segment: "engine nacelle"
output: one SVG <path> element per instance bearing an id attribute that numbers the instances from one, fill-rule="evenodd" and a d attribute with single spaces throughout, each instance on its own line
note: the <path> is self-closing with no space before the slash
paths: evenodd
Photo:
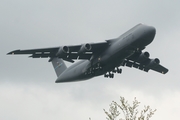
<path id="1" fill-rule="evenodd" d="M 82 54 L 91 50 L 92 46 L 91 45 L 87 43 L 88 44 L 83 44 L 78 52 L 80 54 Z"/>
<path id="2" fill-rule="evenodd" d="M 62 48 L 61 46 L 56 54 L 56 56 L 61 57 L 65 56 L 69 51 L 69 48 L 67 46 L 63 46 Z"/>
<path id="3" fill-rule="evenodd" d="M 138 61 L 142 62 L 146 60 L 150 57 L 150 54 L 148 52 L 144 52 L 142 53 L 141 53 L 138 59 Z"/>
<path id="4" fill-rule="evenodd" d="M 151 59 L 149 63 L 148 62 L 147 67 L 153 67 L 159 64 L 160 62 L 161 61 L 157 58 L 153 59 Z"/>

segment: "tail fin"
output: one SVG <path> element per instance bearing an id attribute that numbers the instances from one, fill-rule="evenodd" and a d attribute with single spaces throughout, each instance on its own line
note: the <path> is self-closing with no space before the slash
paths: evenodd
<path id="1" fill-rule="evenodd" d="M 52 63 L 56 73 L 57 77 L 64 72 L 67 68 L 67 67 L 64 62 L 61 58 L 56 58 L 58 57 L 52 59 Z"/>

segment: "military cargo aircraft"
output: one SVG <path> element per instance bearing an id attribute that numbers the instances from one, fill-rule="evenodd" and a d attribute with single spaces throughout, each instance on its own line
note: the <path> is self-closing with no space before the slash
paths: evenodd
<path id="1" fill-rule="evenodd" d="M 16 50 L 8 53 L 8 55 L 21 54 L 30 54 L 32 58 L 49 58 L 49 62 L 52 62 L 54 68 L 56 73 L 57 77 L 56 83 L 65 82 L 69 82 L 86 80 L 98 76 L 103 75 L 107 78 L 114 78 L 114 73 L 122 73 L 122 69 L 118 68 L 122 66 L 133 67 L 143 71 L 148 72 L 149 70 L 153 70 L 163 74 L 166 74 L 169 70 L 161 65 L 160 66 L 160 61 L 158 58 L 150 59 L 150 54 L 147 52 L 143 52 L 142 50 L 153 41 L 157 30 L 153 27 L 142 24 L 138 24 L 117 38 L 108 40 L 98 43 L 87 43 L 79 45 L 66 46 L 62 46 L 49 48 L 31 49 L 25 50 Z M 72 62 L 73 64 L 74 60 L 81 60 L 68 67 L 65 65 L 64 61 Z"/>

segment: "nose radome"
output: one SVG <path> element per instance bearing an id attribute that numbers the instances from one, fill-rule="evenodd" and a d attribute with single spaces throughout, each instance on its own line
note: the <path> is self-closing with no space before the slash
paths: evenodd
<path id="1" fill-rule="evenodd" d="M 151 26 L 149 26 L 149 30 L 152 35 L 155 35 L 156 34 L 156 30 L 155 27 Z"/>
<path id="2" fill-rule="evenodd" d="M 141 43 L 142 46 L 146 46 L 152 42 L 155 36 L 156 32 L 156 31 L 155 27 L 146 25 L 143 25 L 142 28 L 143 31 L 140 37 Z"/>
<path id="3" fill-rule="evenodd" d="M 151 26 L 150 26 L 149 30 L 150 28 L 149 32 L 150 30 L 150 39 L 152 39 L 153 40 L 155 36 L 156 32 L 156 31 L 155 27 Z"/>

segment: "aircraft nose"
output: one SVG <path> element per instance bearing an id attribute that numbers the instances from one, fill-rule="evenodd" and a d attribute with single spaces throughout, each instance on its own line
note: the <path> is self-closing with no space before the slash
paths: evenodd
<path id="1" fill-rule="evenodd" d="M 143 41 L 145 46 L 149 44 L 153 41 L 154 38 L 156 33 L 156 29 L 152 26 L 147 26 L 145 32 L 144 30 L 145 34 L 144 32 L 144 38 L 143 36 L 144 40 L 145 41 Z"/>
<path id="2" fill-rule="evenodd" d="M 148 30 L 150 35 L 153 36 L 153 39 L 156 33 L 156 31 L 155 27 L 151 26 L 149 26 L 149 30 Z"/>
<path id="3" fill-rule="evenodd" d="M 156 31 L 155 27 L 151 26 L 149 26 L 148 33 L 149 34 L 148 37 L 151 42 L 152 42 L 153 38 L 154 39 L 156 32 Z"/>

